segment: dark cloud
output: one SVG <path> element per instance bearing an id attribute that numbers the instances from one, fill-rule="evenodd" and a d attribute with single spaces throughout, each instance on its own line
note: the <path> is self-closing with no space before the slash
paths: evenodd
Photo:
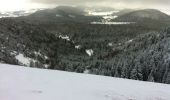
<path id="1" fill-rule="evenodd" d="M 62 4 L 69 5 L 87 5 L 91 6 L 96 5 L 106 6 L 115 7 L 136 8 L 140 7 L 153 8 L 157 8 L 155 7 L 161 8 L 165 8 L 166 10 L 167 6 L 169 9 L 170 1 L 170 0 L 30 0 L 35 3 L 47 4 L 64 5 Z"/>
<path id="2" fill-rule="evenodd" d="M 126 3 L 142 3 L 157 4 L 170 4 L 170 0 L 32 0 L 30 1 L 40 3 L 51 4 L 55 4 L 66 3 L 70 4 L 68 3 L 73 4 L 80 4 L 89 3 L 87 4 L 94 3 L 98 3 L 98 4 L 106 2 L 104 3 L 115 3 L 119 2 Z"/>

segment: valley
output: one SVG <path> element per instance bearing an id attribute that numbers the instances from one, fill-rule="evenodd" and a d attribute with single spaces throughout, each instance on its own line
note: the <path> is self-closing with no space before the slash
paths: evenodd
<path id="1" fill-rule="evenodd" d="M 1 37 L 0 44 L 1 42 L 0 62 L 9 64 L 22 65 L 47 69 L 60 70 L 72 72 L 84 73 L 100 75 L 130 79 L 170 84 L 170 67 L 168 66 L 170 62 L 169 57 L 169 40 L 170 28 L 168 28 L 170 21 L 170 16 L 156 9 L 142 9 L 138 10 L 134 9 L 121 9 L 121 10 L 110 8 L 105 8 L 101 9 L 97 8 L 63 6 L 59 6 L 52 9 L 44 9 L 33 12 L 26 16 L 24 15 L 14 17 L 13 15 L 9 17 L 0 19 L 0 33 Z"/>

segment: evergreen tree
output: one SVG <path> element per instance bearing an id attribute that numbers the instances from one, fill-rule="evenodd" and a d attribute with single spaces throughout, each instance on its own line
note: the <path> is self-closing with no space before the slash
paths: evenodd
<path id="1" fill-rule="evenodd" d="M 166 82 L 164 83 L 170 84 L 170 71 L 167 76 Z"/>

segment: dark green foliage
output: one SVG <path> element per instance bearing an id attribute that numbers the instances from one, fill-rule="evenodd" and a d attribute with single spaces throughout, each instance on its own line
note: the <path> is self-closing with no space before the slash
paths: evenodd
<path id="1" fill-rule="evenodd" d="M 118 15 L 122 15 L 113 21 L 135 21 L 135 24 L 123 25 L 93 25 L 89 22 L 101 20 L 101 17 L 84 16 L 84 12 L 80 9 L 65 7 L 60 7 L 51 10 L 47 10 L 39 11 L 29 16 L 9 19 L 1 19 L 0 22 L 0 46 L 2 50 L 0 52 L 0 61 L 6 63 L 15 64 L 19 64 L 15 57 L 16 55 L 9 54 L 13 51 L 24 54 L 24 55 L 37 61 L 31 61 L 30 66 L 34 67 L 45 68 L 45 65 L 49 65 L 48 68 L 52 69 L 83 73 L 86 71 L 91 74 L 103 75 L 108 76 L 124 78 L 147 81 L 167 83 L 170 84 L 170 27 L 161 32 L 161 30 L 168 26 L 169 16 L 158 11 L 153 10 L 132 11 L 124 11 Z M 91 49 L 94 51 L 94 55 L 90 57 L 85 53 L 85 49 Z M 68 41 L 57 37 L 60 35 L 68 35 L 72 40 Z M 75 45 L 81 45 L 81 49 L 75 49 Z M 63 16 L 57 19 L 56 15 L 57 13 Z M 72 18 L 69 16 L 70 14 L 75 16 L 77 18 Z M 141 17 L 141 12 L 145 14 L 146 16 Z M 37 54 L 35 53 L 40 53 L 41 55 Z M 8 37 L 10 39 L 5 39 Z"/>
<path id="2" fill-rule="evenodd" d="M 58 67 L 59 62 L 62 58 L 60 57 L 65 56 L 66 58 L 69 57 L 71 55 L 80 55 L 85 55 L 77 50 L 75 48 L 73 43 L 59 38 L 54 34 L 47 32 L 41 28 L 32 24 L 29 24 L 24 21 L 18 21 L 11 19 L 0 19 L 0 29 L 1 27 L 0 33 L 1 37 L 0 42 L 0 49 L 1 47 L 0 56 L 0 61 L 5 63 L 14 64 L 21 64 L 14 58 L 19 54 L 23 54 L 24 56 L 29 58 L 33 60 L 31 61 L 30 62 L 30 66 L 35 67 L 45 68 L 44 65 L 46 64 L 48 65 L 50 69 L 56 69 L 56 67 Z"/>

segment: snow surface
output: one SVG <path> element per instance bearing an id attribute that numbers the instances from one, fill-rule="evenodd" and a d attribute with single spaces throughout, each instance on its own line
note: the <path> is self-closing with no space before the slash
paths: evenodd
<path id="1" fill-rule="evenodd" d="M 92 11 L 88 11 L 88 15 L 98 16 L 102 16 L 111 15 L 115 13 L 118 13 L 120 11 L 110 11 L 100 12 Z"/>
<path id="2" fill-rule="evenodd" d="M 0 64 L 0 100 L 170 100 L 170 85 L 139 81 L 123 79 L 109 77 L 92 75 L 85 74 L 81 74 L 66 72 L 52 70 L 42 69 L 31 68 L 19 66 Z"/>
<path id="3" fill-rule="evenodd" d="M 129 43 L 133 42 L 133 39 L 130 40 L 125 43 Z"/>
<path id="4" fill-rule="evenodd" d="M 76 45 L 75 47 L 76 49 L 80 49 L 81 47 L 81 45 Z"/>
<path id="5" fill-rule="evenodd" d="M 22 54 L 18 54 L 18 55 L 14 57 L 22 64 L 29 66 L 30 64 L 30 58 L 26 57 Z"/>
<path id="6" fill-rule="evenodd" d="M 113 43 L 108 43 L 108 46 L 113 46 Z"/>
<path id="7" fill-rule="evenodd" d="M 23 54 L 20 53 L 14 57 L 19 61 L 19 63 L 26 66 L 30 66 L 31 61 L 32 62 L 36 63 L 34 62 L 38 62 L 38 61 L 28 57 L 25 57 Z M 43 56 L 38 52 L 34 52 L 36 56 L 38 56 L 36 55 Z M 45 59 L 47 59 L 49 58 L 45 56 Z M 46 67 L 49 65 L 44 65 Z"/>
<path id="8" fill-rule="evenodd" d="M 110 22 L 113 19 L 117 18 L 118 16 L 115 14 L 118 13 L 119 11 L 115 10 L 115 11 L 96 12 L 95 10 L 94 11 L 92 10 L 91 12 L 90 10 L 85 11 L 88 12 L 88 15 L 87 16 L 102 16 L 103 17 L 103 21 L 102 22 L 92 22 L 92 24 L 113 24 L 114 23 L 115 24 L 115 22 Z M 104 22 L 103 21 L 104 21 Z"/>
<path id="9" fill-rule="evenodd" d="M 136 22 L 91 22 L 91 24 L 103 24 L 116 25 L 121 25 L 130 24 L 134 24 Z"/>
<path id="10" fill-rule="evenodd" d="M 94 52 L 92 49 L 87 49 L 86 52 L 89 56 L 92 56 Z"/>
<path id="11" fill-rule="evenodd" d="M 59 38 L 69 41 L 70 41 L 70 37 L 66 35 L 67 36 L 59 35 Z"/>
<path id="12" fill-rule="evenodd" d="M 119 16 L 103 16 L 103 20 L 104 19 L 107 21 L 109 21 L 118 17 Z"/>
<path id="13" fill-rule="evenodd" d="M 7 12 L 0 12 L 0 18 L 9 17 L 14 17 L 27 16 L 33 13 L 34 13 L 39 10 L 43 10 L 43 8 L 41 9 L 42 8 L 38 9 L 33 9 L 25 10 L 17 11 L 13 11 L 9 12 L 11 11 Z"/>

